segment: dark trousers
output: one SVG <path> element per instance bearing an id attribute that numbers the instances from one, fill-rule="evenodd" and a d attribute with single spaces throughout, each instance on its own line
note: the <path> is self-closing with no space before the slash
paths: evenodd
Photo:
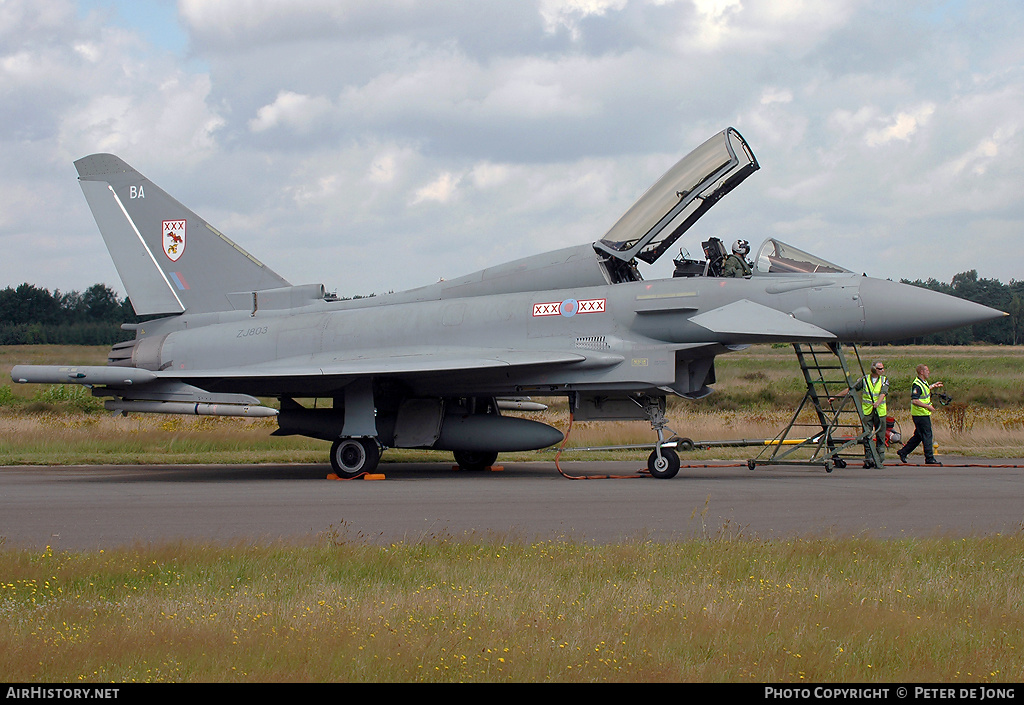
<path id="1" fill-rule="evenodd" d="M 875 445 L 878 456 L 880 460 L 884 460 L 886 447 L 885 442 L 885 431 L 886 433 L 885 421 L 879 414 L 877 409 L 873 409 L 872 412 L 865 417 L 869 427 L 874 436 Z M 865 443 L 865 461 L 872 461 L 871 451 L 869 444 L 871 441 L 870 436 Z"/>
<path id="2" fill-rule="evenodd" d="M 926 462 L 934 459 L 934 448 L 931 416 L 925 415 L 915 416 L 911 417 L 915 426 L 915 431 L 913 435 L 903 447 L 898 454 L 905 456 L 909 455 L 920 443 L 923 447 Z"/>

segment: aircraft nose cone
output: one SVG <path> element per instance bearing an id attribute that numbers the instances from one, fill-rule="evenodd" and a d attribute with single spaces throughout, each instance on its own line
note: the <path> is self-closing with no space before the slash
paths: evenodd
<path id="1" fill-rule="evenodd" d="M 1008 314 L 980 304 L 912 285 L 871 278 L 863 278 L 860 287 L 860 294 L 864 310 L 865 324 L 864 333 L 867 340 L 876 341 L 885 341 L 912 337 L 984 322 L 1002 317 Z"/>

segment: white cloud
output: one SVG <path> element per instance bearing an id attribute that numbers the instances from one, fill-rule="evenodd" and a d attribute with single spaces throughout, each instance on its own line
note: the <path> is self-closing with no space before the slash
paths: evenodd
<path id="1" fill-rule="evenodd" d="M 679 37 L 679 45 L 686 49 L 692 48 L 702 53 L 735 52 L 762 54 L 780 52 L 793 56 L 799 56 L 828 38 L 836 29 L 843 26 L 860 0 L 836 0 L 826 3 L 815 0 L 692 0 L 694 11 L 685 33 Z"/>
<path id="2" fill-rule="evenodd" d="M 300 133 L 307 133 L 332 112 L 333 108 L 330 100 L 321 96 L 310 96 L 288 91 L 280 91 L 274 102 L 258 109 L 256 117 L 249 121 L 250 130 L 257 133 L 266 131 L 279 126 L 286 126 Z"/>
<path id="3" fill-rule="evenodd" d="M 75 51 L 89 62 L 94 63 L 98 62 L 101 57 L 101 50 L 99 46 L 92 42 L 79 42 L 72 45 Z"/>
<path id="4" fill-rule="evenodd" d="M 720 46 L 727 36 L 732 20 L 744 9 L 741 0 L 692 0 L 697 11 L 698 21 L 696 36 L 696 44 L 706 50 L 712 50 Z"/>
<path id="5" fill-rule="evenodd" d="M 411 204 L 415 205 L 427 202 L 447 203 L 455 196 L 457 188 L 463 178 L 450 172 L 443 172 L 434 181 L 416 190 Z"/>
<path id="6" fill-rule="evenodd" d="M 507 183 L 511 177 L 511 169 L 508 165 L 502 164 L 485 163 L 475 164 L 471 172 L 471 176 L 474 186 L 481 189 L 485 189 L 496 188 Z"/>
<path id="7" fill-rule="evenodd" d="M 374 160 L 370 167 L 368 178 L 371 182 L 380 183 L 391 183 L 395 178 L 397 169 L 395 156 L 392 154 L 383 154 Z"/>
<path id="8" fill-rule="evenodd" d="M 981 176 L 985 173 L 987 166 L 999 153 L 998 143 L 992 139 L 985 139 L 975 147 L 965 154 L 954 160 L 948 166 L 949 171 L 955 176 L 965 172 L 975 176 Z"/>
<path id="9" fill-rule="evenodd" d="M 215 151 L 215 133 L 224 123 L 223 118 L 209 107 L 207 100 L 210 89 L 209 79 L 203 76 L 178 75 L 169 75 L 158 85 L 151 86 L 144 96 L 125 93 L 102 93 L 89 98 L 61 120 L 59 141 L 80 156 L 87 152 L 104 151 L 130 154 L 139 158 L 192 164 L 209 156 Z"/>
<path id="10" fill-rule="evenodd" d="M 66 0 L 41 0 L 37 2 L 22 0 L 8 0 L 0 5 L 0 36 L 35 35 L 51 32 L 64 32 L 69 24 L 75 20 L 75 4 Z"/>
<path id="11" fill-rule="evenodd" d="M 604 16 L 610 11 L 620 11 L 627 5 L 627 0 L 539 0 L 539 12 L 544 21 L 545 30 L 549 33 L 554 33 L 562 29 L 567 29 L 572 40 L 580 40 L 580 20 L 593 16 Z"/>
<path id="12" fill-rule="evenodd" d="M 526 70 L 523 75 L 511 76 L 504 82 L 498 85 L 479 102 L 479 108 L 483 113 L 495 115 L 517 115 L 524 118 L 535 118 L 551 116 L 583 115 L 593 110 L 580 95 L 571 95 L 569 87 L 554 77 L 547 78 L 530 76 Z"/>
<path id="13" fill-rule="evenodd" d="M 881 128 L 870 130 L 865 134 L 865 142 L 870 146 L 875 147 L 889 143 L 895 140 L 907 141 L 923 126 L 929 121 L 935 111 L 936 107 L 933 103 L 927 103 L 907 112 L 900 112 L 885 120 L 886 126 Z"/>
<path id="14" fill-rule="evenodd" d="M 793 93 L 789 90 L 772 87 L 768 87 L 762 91 L 760 101 L 761 105 L 770 105 L 778 103 L 787 104 L 793 102 Z"/>

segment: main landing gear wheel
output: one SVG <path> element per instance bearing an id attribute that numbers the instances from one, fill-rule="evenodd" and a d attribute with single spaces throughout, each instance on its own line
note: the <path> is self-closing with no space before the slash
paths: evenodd
<path id="1" fill-rule="evenodd" d="M 333 469 L 338 476 L 344 478 L 352 478 L 364 473 L 372 472 L 378 465 L 380 458 L 380 449 L 375 439 L 367 438 L 344 438 L 335 441 L 331 447 L 330 458 Z"/>
<path id="2" fill-rule="evenodd" d="M 459 467 L 468 471 L 481 471 L 493 465 L 496 461 L 498 453 L 485 451 L 453 451 L 454 458 Z"/>
<path id="3" fill-rule="evenodd" d="M 657 450 L 653 451 L 648 459 L 648 469 L 652 476 L 661 479 L 670 479 L 676 476 L 680 468 L 680 460 L 676 451 L 670 448 L 662 448 L 659 455 Z"/>

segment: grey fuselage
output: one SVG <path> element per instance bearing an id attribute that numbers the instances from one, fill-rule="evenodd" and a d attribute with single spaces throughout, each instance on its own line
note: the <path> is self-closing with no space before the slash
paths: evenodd
<path id="1" fill-rule="evenodd" d="M 212 391 L 237 392 L 263 396 L 331 397 L 343 381 L 329 374 L 332 362 L 372 361 L 387 354 L 413 361 L 420 356 L 438 361 L 433 373 L 409 375 L 375 366 L 376 377 L 396 377 L 414 396 L 497 396 L 528 392 L 558 394 L 581 390 L 645 391 L 664 387 L 684 395 L 700 392 L 708 378 L 693 370 L 729 348 L 750 343 L 787 340 L 770 329 L 712 330 L 693 321 L 694 316 L 747 300 L 830 332 L 838 341 L 875 341 L 914 336 L 949 326 L 943 308 L 958 300 L 900 284 L 851 274 L 813 274 L 809 275 L 771 275 L 741 279 L 693 277 L 499 294 L 444 297 L 453 288 L 439 284 L 416 292 L 348 301 L 313 300 L 298 308 L 185 315 L 144 324 L 133 366 L 166 371 Z M 445 350 L 557 351 L 580 357 L 557 365 L 509 365 L 506 369 L 444 370 Z M 603 302 L 592 310 L 540 315 L 535 307 L 566 302 Z M 290 369 L 323 370 L 323 374 L 290 374 Z M 908 306 L 922 310 L 903 316 Z"/>

